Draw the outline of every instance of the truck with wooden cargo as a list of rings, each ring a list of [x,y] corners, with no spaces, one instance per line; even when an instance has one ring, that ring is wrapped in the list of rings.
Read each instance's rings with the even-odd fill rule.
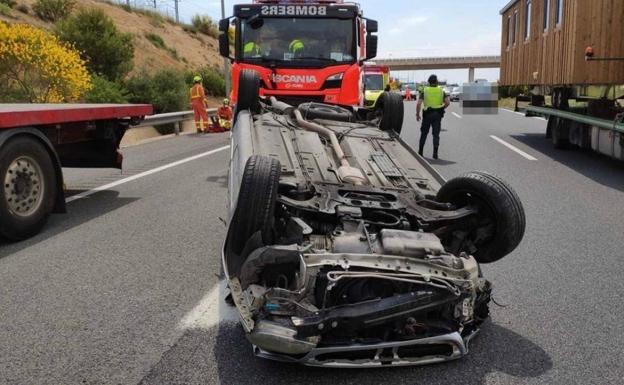
[[[21,240],[34,235],[42,229],[51,213],[64,213],[66,210],[62,167],[91,168],[122,168],[123,157],[118,148],[126,130],[132,125],[138,124],[145,116],[153,113],[152,105],[76,104],[0,104],[0,179],[3,184],[0,200],[0,237],[10,240]]]
[[[624,1],[602,0],[512,0],[502,10],[501,86],[524,86],[529,89],[527,115],[540,115],[547,118],[546,138],[551,139],[556,148],[578,147],[595,151],[624,161]]]

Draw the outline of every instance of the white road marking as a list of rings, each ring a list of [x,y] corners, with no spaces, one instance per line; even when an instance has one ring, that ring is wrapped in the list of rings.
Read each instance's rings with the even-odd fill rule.
[[[455,112],[451,112],[454,116],[460,119],[462,119],[462,116],[458,114]]]
[[[174,167],[199,159],[222,151],[229,149],[229,145],[196,155],[170,163],[126,178],[121,179],[117,181],[97,187],[93,189],[71,196],[66,199],[66,204],[89,196],[101,191],[107,190],[120,185],[145,177],[168,169]]]
[[[225,303],[226,281],[223,280],[216,284],[212,288],[191,311],[187,313],[179,323],[178,328],[183,330],[190,329],[202,329],[206,330],[218,325],[222,322],[235,323],[240,319],[236,308]]]
[[[510,144],[496,136],[492,135],[490,135],[490,137],[508,148],[522,156],[527,159],[533,161],[537,161],[537,158],[534,157],[529,154]]]

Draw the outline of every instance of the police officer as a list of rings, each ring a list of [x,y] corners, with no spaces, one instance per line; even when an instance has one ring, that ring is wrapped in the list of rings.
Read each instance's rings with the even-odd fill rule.
[[[445,95],[443,89],[438,86],[438,80],[436,75],[431,75],[428,79],[429,86],[424,87],[420,93],[417,105],[417,120],[421,121],[421,109],[423,110],[421,132],[419,147],[419,153],[422,157],[425,144],[431,127],[433,128],[432,132],[433,138],[433,158],[438,160],[438,151],[440,139],[441,123],[445,109],[449,106],[450,102],[448,95]],[[424,103],[424,110],[422,106]]]

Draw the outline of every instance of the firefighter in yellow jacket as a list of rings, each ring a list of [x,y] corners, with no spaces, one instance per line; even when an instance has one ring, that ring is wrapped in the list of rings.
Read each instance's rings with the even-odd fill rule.
[[[194,77],[193,81],[194,83],[190,91],[190,100],[194,113],[194,117],[196,128],[198,133],[203,133],[207,131],[209,123],[209,119],[206,110],[207,105],[206,104],[207,102],[204,90],[202,84],[202,79],[199,75]]]

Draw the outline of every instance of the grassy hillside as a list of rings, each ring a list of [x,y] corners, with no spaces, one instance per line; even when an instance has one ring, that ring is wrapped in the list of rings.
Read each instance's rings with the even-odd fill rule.
[[[152,72],[165,68],[181,70],[218,66],[223,62],[218,53],[218,44],[216,38],[197,32],[192,32],[191,28],[176,24],[157,14],[135,10],[128,11],[123,7],[102,1],[90,0],[81,0],[77,2],[76,10],[83,8],[99,8],[114,20],[119,30],[133,35],[135,48],[133,69],[130,75],[142,70]],[[52,31],[54,25],[43,21],[35,16],[32,7],[36,0],[15,0],[17,4],[7,15],[0,14],[0,20],[11,23],[24,23]]]

